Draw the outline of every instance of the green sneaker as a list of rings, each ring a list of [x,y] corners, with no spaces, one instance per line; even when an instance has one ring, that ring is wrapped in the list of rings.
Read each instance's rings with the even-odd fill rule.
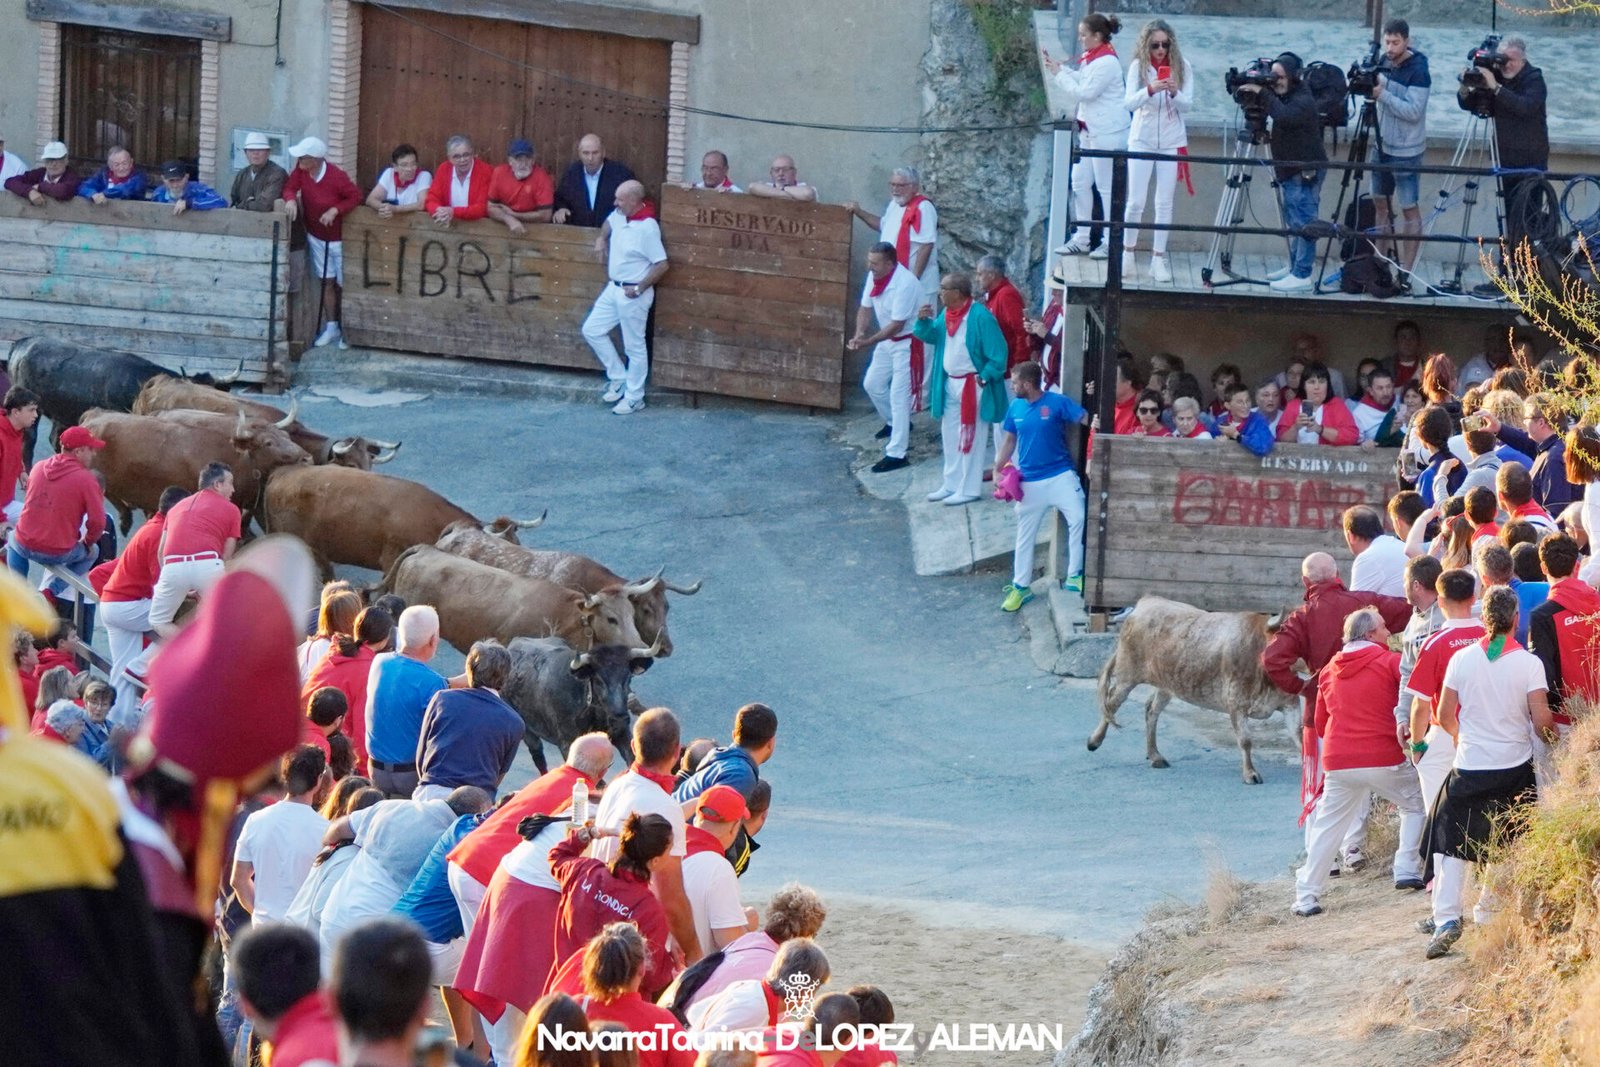
[[[1010,589],[1002,604],[1002,610],[1009,613],[1014,613],[1035,597],[1031,590],[1013,585]]]
[[[1082,573],[1067,577],[1062,583],[1062,589],[1071,592],[1081,594],[1084,588],[1084,577]]]

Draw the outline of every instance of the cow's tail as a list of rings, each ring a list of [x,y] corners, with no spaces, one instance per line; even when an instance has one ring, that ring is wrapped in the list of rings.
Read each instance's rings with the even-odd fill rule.
[[[1098,750],[1110,725],[1120,727],[1115,718],[1115,708],[1110,706],[1111,689],[1116,665],[1116,652],[1114,648],[1099,676],[1098,683],[1098,701],[1101,714],[1101,721],[1089,738],[1087,746],[1090,751]]]
[[[398,555],[394,561],[384,573],[379,583],[370,590],[370,594],[377,595],[394,592],[397,586],[399,570],[410,558],[421,550],[432,546],[419,544],[411,546]]]

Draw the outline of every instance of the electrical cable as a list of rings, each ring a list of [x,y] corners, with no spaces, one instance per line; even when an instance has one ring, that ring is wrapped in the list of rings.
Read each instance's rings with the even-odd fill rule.
[[[848,133],[917,135],[925,134],[982,133],[1053,129],[1057,123],[1048,119],[1022,123],[968,126],[930,126],[860,125],[796,121],[747,115],[686,105],[678,106],[667,100],[626,92],[532,64],[485,48],[441,30],[385,4],[368,2],[365,6],[379,10],[471,51],[513,67],[604,93],[623,101],[622,109],[648,113],[674,111],[706,117],[778,127]]]

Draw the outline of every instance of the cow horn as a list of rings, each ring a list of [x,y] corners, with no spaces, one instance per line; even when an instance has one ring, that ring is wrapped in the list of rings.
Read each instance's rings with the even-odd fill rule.
[[[592,655],[588,652],[583,652],[573,659],[569,665],[569,670],[575,672],[592,663]]]
[[[632,597],[650,592],[659,583],[663,582],[664,565],[652,577],[636,582],[624,584],[622,591],[623,596]]]
[[[277,428],[282,429],[287,429],[296,421],[298,412],[298,401],[296,397],[291,396],[291,406],[289,412],[281,419],[272,424]]]
[[[682,595],[693,595],[699,592],[703,584],[703,579],[695,581],[691,586],[681,586],[667,580],[663,580],[664,587],[670,591]]]
[[[212,379],[216,385],[232,385],[239,381],[243,370],[243,362],[238,360],[235,372],[227,376],[216,376]]]
[[[545,509],[538,518],[529,520],[511,520],[514,527],[518,529],[529,529],[538,527],[544,522],[548,514],[548,509]]]
[[[249,430],[248,419],[245,411],[241,410],[238,413],[236,426],[234,432],[236,438],[249,436]]]
[[[378,453],[372,454],[371,459],[371,463],[375,465],[389,462],[396,458],[398,450],[398,445]]]
[[[659,631],[653,644],[647,648],[630,648],[629,659],[645,658],[654,659],[661,654],[664,631]]]
[[[187,371],[186,366],[180,363],[178,370],[179,376],[187,380],[190,376]]]
[[[389,442],[368,438],[367,443],[369,451],[396,450],[401,446],[402,442]]]
[[[345,438],[330,445],[330,454],[337,456],[343,456],[353,449],[355,445],[355,438]]]

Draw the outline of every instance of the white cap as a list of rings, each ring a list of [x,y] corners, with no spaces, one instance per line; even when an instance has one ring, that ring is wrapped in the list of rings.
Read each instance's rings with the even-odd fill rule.
[[[300,142],[290,148],[289,152],[292,157],[299,158],[308,156],[321,159],[326,158],[328,154],[327,146],[321,139],[314,137],[307,137]]]
[[[69,154],[66,145],[59,141],[53,141],[46,144],[41,151],[39,157],[42,160],[64,159]]]
[[[267,137],[263,133],[257,132],[252,132],[246,135],[243,147],[247,150],[264,149],[271,149],[271,143]]]

